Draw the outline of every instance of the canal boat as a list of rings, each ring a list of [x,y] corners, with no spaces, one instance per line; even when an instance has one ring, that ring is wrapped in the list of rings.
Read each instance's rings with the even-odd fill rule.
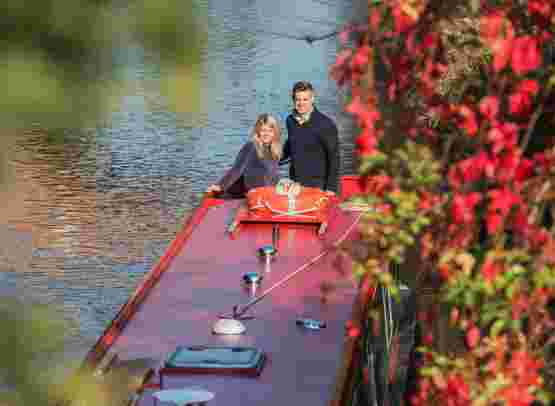
[[[134,386],[129,388],[127,404],[144,406],[162,404],[206,404],[211,406],[286,405],[320,406],[348,404],[352,394],[353,376],[359,356],[353,327],[362,320],[368,295],[362,294],[337,246],[356,237],[361,212],[339,204],[359,189],[357,176],[343,176],[341,180],[341,195],[329,209],[326,227],[307,221],[262,221],[244,222],[230,230],[244,201],[219,199],[206,195],[154,267],[146,276],[86,356],[84,366],[98,376],[108,376],[114,371],[126,369],[136,377]]]

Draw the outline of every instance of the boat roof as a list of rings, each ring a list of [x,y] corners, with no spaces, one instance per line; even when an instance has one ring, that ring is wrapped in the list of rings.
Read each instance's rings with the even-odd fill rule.
[[[173,374],[164,379],[164,389],[200,387],[216,395],[209,405],[253,405],[263,403],[267,405],[320,405],[337,403],[345,373],[345,354],[351,351],[345,332],[345,323],[352,318],[357,297],[357,285],[347,268],[346,260],[336,248],[339,241],[353,238],[360,215],[333,208],[326,234],[318,236],[315,224],[279,224],[278,254],[269,266],[256,255],[260,247],[272,244],[273,223],[242,224],[234,234],[225,231],[242,201],[205,199],[155,268],[146,278],[106,331],[88,357],[89,362],[97,363],[106,353],[117,354],[119,359],[153,358],[162,361],[179,346],[199,345],[246,346],[259,348],[268,357],[259,377],[189,374]],[[259,272],[264,278],[257,294],[301,267],[306,268],[252,307],[247,313],[255,318],[243,321],[247,329],[244,334],[226,336],[212,334],[212,326],[221,314],[230,313],[235,305],[243,305],[253,298],[251,290],[245,288],[241,277],[247,272]],[[301,328],[295,323],[300,316],[325,321],[326,328],[314,331]],[[138,405],[153,405],[152,390],[145,391]],[[153,376],[151,384],[159,378]]]

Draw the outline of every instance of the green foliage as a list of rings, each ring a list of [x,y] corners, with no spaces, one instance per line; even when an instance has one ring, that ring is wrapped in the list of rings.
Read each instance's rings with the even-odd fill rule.
[[[404,262],[407,250],[414,245],[423,232],[431,223],[431,215],[422,211],[420,204],[424,193],[437,189],[440,180],[439,164],[427,147],[408,140],[401,148],[394,151],[391,160],[381,153],[363,159],[362,166],[369,177],[375,174],[392,178],[400,188],[385,191],[382,197],[370,194],[354,198],[350,203],[359,207],[369,207],[362,219],[361,235],[363,240],[369,242],[370,249],[361,256],[354,256],[355,264],[353,271],[357,277],[362,277],[368,273],[376,276],[380,282],[389,288],[391,293],[395,293],[397,289],[391,274],[380,264],[400,264]]]
[[[507,330],[513,330],[517,332],[528,319],[529,308],[525,306],[519,311],[518,316],[514,315],[514,302],[523,294],[524,298],[546,289],[553,289],[555,285],[555,268],[550,265],[545,265],[539,268],[535,268],[531,256],[523,250],[514,250],[503,252],[478,262],[470,254],[447,254],[445,261],[440,262],[440,266],[450,265],[451,273],[449,282],[442,287],[442,296],[445,303],[474,313],[478,317],[473,321],[483,328],[489,328],[492,336],[496,336]],[[497,272],[492,278],[486,278],[483,273],[487,262],[495,262],[499,267]],[[464,257],[469,258],[466,264],[456,258]]]
[[[5,32],[0,41],[0,55],[3,61],[0,67],[0,87],[4,90],[0,104],[0,117],[4,127],[29,127],[39,122],[42,128],[79,127],[90,121],[94,122],[111,104],[110,99],[118,94],[121,83],[114,57],[122,53],[123,47],[139,45],[159,56],[159,62],[164,68],[162,88],[175,109],[190,111],[198,108],[198,80],[200,53],[205,35],[202,17],[191,1],[161,0],[139,0],[128,2],[123,8],[117,0],[5,0],[0,5],[0,20]]]
[[[50,401],[50,394],[49,390],[55,378],[52,373],[51,358],[54,354],[59,353],[63,350],[63,323],[53,318],[51,313],[43,307],[26,307],[15,301],[3,300],[0,304],[0,317],[3,329],[3,338],[0,342],[0,356],[2,360],[0,367],[1,381],[11,390],[6,396],[12,400],[10,404],[21,405],[45,405]]]
[[[52,309],[38,305],[34,306],[24,305],[14,300],[3,299],[0,303],[0,320],[2,320],[3,333],[0,342],[0,382],[6,389],[0,392],[0,404],[12,406],[51,405],[70,405],[91,406],[125,404],[128,400],[128,388],[133,379],[126,371],[112,376],[107,380],[96,377],[88,371],[84,374],[76,373],[76,365],[61,361],[64,349],[66,323],[58,319]]]
[[[554,241],[549,237],[543,214],[553,200],[552,166],[555,151],[549,139],[552,128],[550,105],[555,78],[552,61],[552,43],[543,39],[553,35],[553,10],[543,2],[525,2],[464,0],[452,2],[395,2],[370,5],[371,18],[366,39],[353,51],[353,62],[368,44],[383,63],[388,96],[369,104],[368,110],[353,113],[360,121],[368,113],[389,113],[387,101],[395,103],[386,123],[397,123],[413,138],[430,146],[441,161],[432,167],[423,149],[409,144],[391,154],[392,143],[383,139],[405,136],[389,130],[395,125],[383,126],[390,134],[362,132],[356,142],[360,146],[379,145],[378,159],[363,157],[360,174],[366,176],[367,205],[380,210],[368,211],[361,235],[365,250],[357,246],[357,274],[370,276],[367,282],[392,287],[390,267],[403,259],[403,251],[417,240],[421,257],[407,268],[418,268],[420,288],[441,293],[419,303],[418,319],[428,330],[424,340],[431,348],[456,334],[463,342],[449,354],[434,353],[428,348],[422,348],[425,367],[419,370],[422,379],[412,402],[417,405],[450,403],[482,405],[549,402],[554,380],[553,297],[555,276]],[[370,90],[350,65],[346,71],[353,94]],[[447,320],[443,311],[449,310],[450,327],[434,329],[440,340],[434,339],[430,328]],[[545,124],[545,134],[531,137],[539,121]],[[533,152],[543,152],[542,158],[523,162],[522,154],[531,159]],[[532,139],[541,140],[537,149]],[[375,151],[363,149],[368,156]],[[525,87],[533,88],[529,95]]]
[[[368,174],[370,172],[383,167],[387,161],[387,156],[381,152],[377,152],[377,153],[367,156],[362,157],[361,161],[359,165],[358,172],[362,175]]]

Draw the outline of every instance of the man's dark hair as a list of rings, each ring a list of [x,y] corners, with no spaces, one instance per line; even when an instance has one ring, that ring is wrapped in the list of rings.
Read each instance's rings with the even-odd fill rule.
[[[307,81],[299,81],[294,84],[291,95],[293,99],[294,99],[297,92],[306,91],[310,91],[314,92],[314,89],[311,83]]]

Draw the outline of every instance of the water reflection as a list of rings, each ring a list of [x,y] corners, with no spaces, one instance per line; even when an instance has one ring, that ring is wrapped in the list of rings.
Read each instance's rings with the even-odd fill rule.
[[[177,231],[182,220],[198,202],[203,190],[221,175],[246,139],[255,118],[259,113],[270,112],[284,120],[291,106],[289,92],[294,80],[310,79],[317,90],[317,107],[337,121],[342,141],[342,173],[352,173],[351,121],[341,110],[342,101],[334,82],[328,79],[328,68],[335,58],[338,43],[334,38],[309,44],[303,37],[323,35],[363,14],[348,2],[247,0],[239,1],[199,0],[199,4],[206,9],[209,21],[208,45],[203,56],[204,67],[203,114],[194,117],[170,112],[157,89],[162,72],[154,59],[133,47],[122,51],[122,59],[127,60],[128,89],[120,107],[103,127],[79,130],[66,141],[54,143],[39,129],[6,137],[7,166],[2,170],[0,248],[0,294],[16,294],[28,300],[54,304],[75,324],[68,337],[69,345],[82,352],[93,342],[143,276],[153,265]]]

